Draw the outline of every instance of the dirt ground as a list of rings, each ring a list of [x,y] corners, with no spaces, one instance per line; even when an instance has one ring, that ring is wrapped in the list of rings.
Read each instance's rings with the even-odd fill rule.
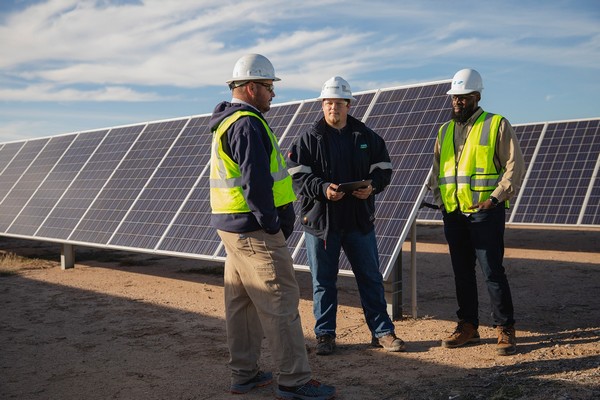
[[[61,270],[59,245],[1,237],[0,248],[0,399],[270,399],[274,397],[271,385],[243,395],[228,395],[229,375],[224,323],[222,265],[204,261],[85,248],[77,248],[75,269]],[[361,311],[354,278],[340,277],[340,308],[338,314],[338,352],[332,356],[315,356],[310,276],[307,272],[297,271],[301,292],[301,314],[314,377],[338,388],[337,399],[600,399],[600,231],[550,230],[509,228],[506,235],[506,263],[516,308],[518,353],[508,357],[496,357],[494,332],[490,326],[488,294],[480,284],[481,344],[460,349],[441,349],[439,340],[451,333],[455,325],[455,301],[449,257],[440,226],[419,226],[417,236],[418,318],[409,317],[410,301],[408,282],[409,244],[404,244],[403,261],[403,319],[395,322],[398,335],[408,344],[406,353],[390,353],[369,346],[370,336]],[[261,368],[272,371],[272,358],[264,345]]]

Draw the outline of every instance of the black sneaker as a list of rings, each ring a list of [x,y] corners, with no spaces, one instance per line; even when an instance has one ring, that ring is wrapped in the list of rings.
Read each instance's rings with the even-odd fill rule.
[[[334,336],[327,334],[317,337],[316,354],[319,355],[329,355],[333,353],[336,347],[335,338]]]
[[[272,382],[272,373],[259,371],[255,377],[246,382],[242,384],[232,384],[229,391],[233,394],[243,394],[247,393],[252,389],[256,387],[262,387],[268,385]]]
[[[336,392],[335,387],[323,384],[313,379],[300,386],[290,387],[279,385],[278,386],[275,391],[278,399],[312,400],[328,400],[334,398]]]

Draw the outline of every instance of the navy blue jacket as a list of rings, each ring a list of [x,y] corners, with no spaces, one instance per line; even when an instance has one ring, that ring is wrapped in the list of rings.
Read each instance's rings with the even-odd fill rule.
[[[336,153],[329,151],[324,135],[328,127],[323,117],[307,131],[298,138],[288,152],[287,164],[292,176],[294,189],[301,203],[301,211],[300,218],[303,228],[308,232],[325,240],[331,225],[329,208],[332,203],[326,199],[326,189],[330,183],[339,184],[338,177],[332,176],[331,166]],[[348,174],[351,180],[372,179],[374,194],[379,193],[390,183],[392,172],[390,158],[384,140],[360,121],[348,114],[347,129],[351,130],[354,142],[353,154],[343,155],[351,160],[352,169]],[[374,195],[365,200],[357,200],[358,227],[363,233],[367,233],[374,228],[375,213],[375,202]]]
[[[286,238],[292,233],[295,217],[293,204],[277,209],[274,204],[273,193],[273,180],[270,170],[270,157],[272,146],[268,134],[260,120],[251,116],[244,116],[236,121],[223,136],[224,143],[223,147],[229,156],[239,165],[242,176],[242,186],[245,198],[251,211],[247,213],[221,214],[211,214],[211,225],[217,229],[229,232],[241,233],[254,231],[262,229],[270,234],[274,234],[282,230]],[[233,103],[223,101],[216,106],[210,119],[209,126],[212,132],[216,130],[221,121],[237,111],[251,111],[263,117],[259,111],[245,104]]]

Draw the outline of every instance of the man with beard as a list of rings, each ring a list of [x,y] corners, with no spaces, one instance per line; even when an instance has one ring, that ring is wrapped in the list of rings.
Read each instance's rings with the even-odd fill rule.
[[[476,260],[480,265],[490,297],[492,319],[498,335],[497,355],[510,355],[516,352],[515,324],[511,292],[503,265],[505,218],[505,210],[521,185],[525,171],[523,155],[510,122],[500,115],[486,112],[478,105],[483,87],[480,74],[472,69],[462,69],[455,74],[449,92],[452,103],[452,120],[440,126],[435,145],[433,166],[430,184],[434,199],[443,215],[445,237],[448,243],[455,280],[455,286],[458,305],[458,324],[453,334],[442,341],[442,347],[453,348],[480,341],[476,273]]]

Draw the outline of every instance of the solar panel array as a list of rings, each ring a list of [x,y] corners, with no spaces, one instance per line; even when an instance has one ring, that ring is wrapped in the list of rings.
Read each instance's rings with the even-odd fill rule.
[[[208,125],[210,114],[145,123],[0,144],[0,235],[19,237],[96,247],[120,249],[206,259],[222,259],[225,255],[223,247],[210,222],[208,171],[211,135]],[[433,146],[439,125],[448,119],[449,111],[447,92],[449,81],[430,83],[356,93],[350,114],[364,122],[383,137],[386,142],[394,168],[391,184],[376,199],[377,234],[383,275],[386,279],[393,268],[426,191],[424,185],[430,172]],[[600,189],[598,120],[523,125],[516,128],[529,168],[525,184],[510,216],[512,223],[598,225]],[[320,101],[314,99],[276,105],[265,115],[272,129],[280,138],[280,147],[285,153],[296,138],[322,116]],[[294,232],[288,241],[297,269],[308,269],[301,226],[297,220]],[[421,210],[418,215],[420,219],[437,219],[439,212]],[[350,266],[344,257],[340,269],[350,271]]]

